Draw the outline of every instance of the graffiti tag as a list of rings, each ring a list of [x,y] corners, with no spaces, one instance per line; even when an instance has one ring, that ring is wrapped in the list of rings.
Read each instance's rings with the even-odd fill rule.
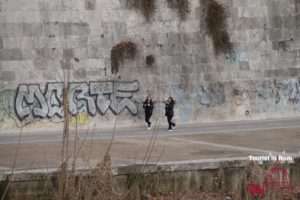
[[[69,111],[72,116],[75,116],[81,113],[85,112],[94,117],[98,113],[103,115],[110,109],[116,116],[126,109],[135,116],[138,112],[137,106],[132,98],[134,93],[139,90],[139,81],[92,81],[90,82],[74,82],[70,83],[68,93]],[[62,119],[63,115],[63,83],[58,83],[47,83],[44,90],[42,90],[39,84],[20,84],[17,89],[14,106],[16,115],[20,121],[30,117],[35,118],[52,118],[56,116]]]

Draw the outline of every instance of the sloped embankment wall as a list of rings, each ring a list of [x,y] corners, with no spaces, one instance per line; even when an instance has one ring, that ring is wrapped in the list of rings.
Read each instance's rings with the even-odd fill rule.
[[[217,1],[217,6],[212,8],[224,14],[216,17],[208,4],[213,1],[188,0],[185,5],[186,10],[178,9],[177,1],[157,0],[146,9],[134,5],[132,0],[30,0],[0,0],[0,131],[10,130],[25,125],[29,128],[37,129],[42,127],[57,128],[62,120],[62,81],[66,79],[70,80],[70,113],[78,118],[72,119],[73,125],[77,122],[82,126],[91,126],[97,121],[96,126],[111,126],[116,116],[120,126],[129,126],[141,124],[143,116],[141,103],[146,94],[151,94],[157,102],[154,114],[155,119],[163,119],[163,106],[162,101],[171,94],[177,101],[175,116],[179,123],[267,118],[298,116],[300,106],[299,57],[300,39],[299,18],[300,2],[296,0],[281,1],[277,0],[254,0],[250,1],[228,0]],[[216,23],[217,27],[209,26]]]
[[[299,179],[300,175],[299,160],[293,164],[275,165],[266,164],[262,166],[244,161],[203,162],[197,163],[193,162],[189,163],[171,163],[164,165],[156,165],[117,167],[113,168],[113,181],[98,178],[107,176],[96,176],[94,180],[91,176],[86,176],[92,172],[86,171],[81,171],[76,175],[82,177],[74,180],[80,181],[73,187],[78,191],[81,185],[91,186],[88,195],[92,193],[96,195],[98,190],[94,191],[93,188],[102,190],[102,189],[110,186],[109,184],[101,187],[102,183],[112,183],[113,187],[113,194],[122,198],[120,199],[144,199],[163,197],[169,198],[174,197],[191,197],[189,199],[198,199],[201,195],[207,194],[201,198],[209,199],[208,194],[210,194],[210,199],[223,199],[226,197],[229,199],[252,199],[251,195],[259,194],[265,196],[265,200],[290,199],[299,199],[300,185]],[[54,173],[39,173],[25,172],[16,174],[10,178],[8,193],[7,192],[6,200],[25,199],[53,199],[58,187],[57,178]],[[0,184],[0,194],[4,191],[8,183],[3,175]],[[113,196],[104,196],[103,198],[114,199]],[[71,178],[68,186],[72,188],[72,180]],[[94,185],[96,183],[100,184],[98,187]],[[81,178],[84,176],[88,177],[88,179]],[[105,174],[104,170],[99,172]],[[249,189],[252,185],[253,189]],[[85,180],[91,182],[84,182]]]

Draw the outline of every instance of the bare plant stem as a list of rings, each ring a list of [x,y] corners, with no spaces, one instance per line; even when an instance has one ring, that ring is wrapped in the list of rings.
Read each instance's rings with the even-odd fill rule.
[[[78,119],[79,118],[75,117],[75,133],[74,140],[73,155],[72,169],[72,173],[74,174],[76,169],[77,151],[77,148],[79,140],[78,131]]]
[[[64,124],[63,136],[62,147],[62,153],[61,151],[62,161],[60,182],[59,193],[59,199],[61,200],[65,200],[67,196],[66,190],[67,192],[68,178],[67,172],[68,168],[68,158],[69,136],[69,104],[68,100],[69,82],[69,73],[66,73],[64,79],[63,99]]]
[[[1,200],[4,200],[5,199],[10,186],[11,180],[13,177],[15,170],[18,156],[21,144],[22,138],[23,128],[21,128],[20,133],[18,139],[18,143],[15,153],[14,157],[13,162],[11,173],[9,177],[8,178],[8,182],[6,186],[2,195],[1,196]]]

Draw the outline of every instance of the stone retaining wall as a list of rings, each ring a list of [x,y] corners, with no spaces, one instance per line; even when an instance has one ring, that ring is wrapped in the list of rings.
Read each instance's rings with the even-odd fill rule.
[[[142,196],[147,196],[147,194],[160,194],[160,195],[173,193],[177,194],[199,192],[209,192],[222,193],[230,195],[234,194],[234,199],[240,199],[244,200],[251,199],[246,187],[251,183],[263,184],[258,182],[260,180],[269,180],[266,185],[267,196],[266,200],[273,199],[272,194],[279,192],[285,192],[285,189],[291,189],[290,193],[297,195],[300,191],[300,169],[299,160],[296,159],[293,164],[275,165],[271,166],[269,162],[259,166],[250,164],[247,160],[219,161],[207,161],[173,162],[156,165],[119,166],[113,168],[113,190],[119,194],[130,194],[129,199],[143,199]],[[34,200],[35,199],[52,199],[57,183],[54,172],[49,172],[33,171],[31,172],[19,172],[11,178],[7,199],[12,200],[17,198]],[[2,193],[7,183],[4,174],[1,179],[2,181],[0,186]],[[85,176],[89,174],[89,170],[80,170],[77,175],[81,175]],[[283,177],[287,177],[289,182],[285,182]],[[264,171],[261,175],[258,167]]]
[[[94,125],[112,127],[116,115],[120,126],[140,126],[143,122],[143,111],[141,102],[148,93],[157,101],[153,118],[164,120],[164,110],[162,101],[171,94],[176,100],[175,118],[180,123],[235,120],[248,120],[266,118],[299,116],[300,93],[299,66],[300,44],[299,13],[300,4],[299,0],[250,0],[218,0],[224,8],[226,16],[227,32],[233,48],[231,52],[215,54],[212,39],[206,27],[207,8],[204,0],[189,0],[189,11],[184,19],[180,18],[176,9],[168,4],[166,0],[156,0],[154,14],[148,21],[139,9],[129,7],[126,0],[0,0],[0,133],[26,125],[28,129],[49,128],[58,128],[61,121],[61,83],[69,68],[71,86],[70,93],[71,113],[78,116],[79,125],[85,127]],[[126,59],[121,63],[117,74],[112,74],[111,63],[111,51],[114,47],[128,41],[136,44],[136,54],[133,59]],[[146,64],[146,58],[151,55],[154,59],[154,63]],[[123,82],[137,81],[138,85],[131,87]],[[94,89],[89,86],[94,81],[98,83]]]

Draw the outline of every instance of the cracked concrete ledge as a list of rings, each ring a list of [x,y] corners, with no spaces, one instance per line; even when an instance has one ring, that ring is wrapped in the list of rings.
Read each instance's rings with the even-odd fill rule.
[[[126,175],[136,173],[147,173],[170,172],[195,171],[208,170],[212,170],[220,168],[242,168],[247,166],[250,162],[248,157],[236,157],[234,158],[228,158],[208,159],[198,160],[180,161],[164,162],[152,163],[142,164],[144,163],[125,165],[119,165],[113,166],[112,171],[113,175],[116,176]],[[20,181],[35,181],[42,180],[53,177],[56,174],[57,170],[55,167],[50,169],[43,169],[25,170],[21,170],[15,171],[12,176],[10,171],[0,172],[0,181],[4,181],[9,177],[11,181],[19,182]],[[91,169],[83,168],[77,168],[77,174],[88,174]],[[292,165],[296,163],[300,163],[300,156],[294,158],[294,162],[288,164]],[[259,162],[259,164],[266,164],[271,162]]]

